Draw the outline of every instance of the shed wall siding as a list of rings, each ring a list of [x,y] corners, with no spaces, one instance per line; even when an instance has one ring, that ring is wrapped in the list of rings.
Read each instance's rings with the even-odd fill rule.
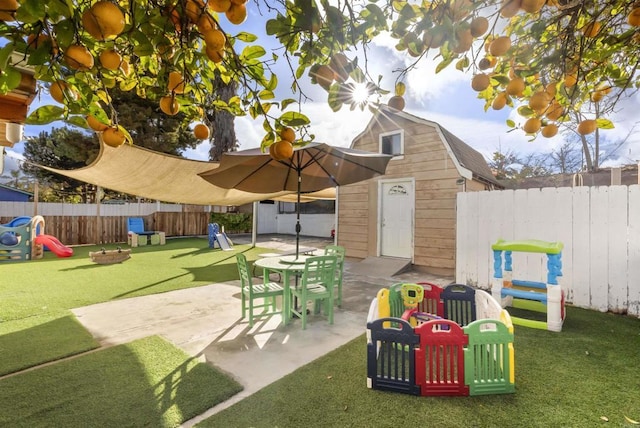
[[[456,182],[460,176],[439,135],[433,127],[394,117],[394,122],[379,117],[369,132],[365,133],[353,142],[353,148],[375,152],[379,152],[379,134],[396,130],[404,130],[404,156],[390,161],[385,176],[370,180],[368,184],[363,183],[341,187],[339,199],[339,245],[345,246],[348,256],[362,258],[378,255],[377,241],[378,225],[378,193],[378,180],[415,177],[415,197],[414,264],[421,267],[425,270],[444,275],[453,275],[455,271],[455,244],[456,195],[460,187]],[[365,201],[369,212],[363,211]]]

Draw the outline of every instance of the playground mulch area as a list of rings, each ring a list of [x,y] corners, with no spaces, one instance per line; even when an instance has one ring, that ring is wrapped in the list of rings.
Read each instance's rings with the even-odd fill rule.
[[[310,426],[397,427],[406,425],[448,427],[574,427],[597,426],[634,426],[633,422],[640,420],[640,408],[637,394],[640,389],[640,319],[570,307],[561,333],[515,326],[516,394],[461,397],[422,397],[366,389],[366,340],[363,336],[305,366],[238,403],[198,424],[198,427],[239,426],[267,427],[282,426]]]

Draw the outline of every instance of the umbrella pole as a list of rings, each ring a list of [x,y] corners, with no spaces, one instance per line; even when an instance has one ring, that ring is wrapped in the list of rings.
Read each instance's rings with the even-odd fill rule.
[[[299,237],[301,229],[300,220],[300,211],[301,189],[301,172],[299,168],[298,170],[297,194],[296,216],[297,214],[296,221],[296,225],[295,229],[296,233],[296,260],[299,255]]]

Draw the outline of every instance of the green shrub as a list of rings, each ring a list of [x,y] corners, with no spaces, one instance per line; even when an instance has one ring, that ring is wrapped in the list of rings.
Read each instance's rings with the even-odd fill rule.
[[[217,223],[222,230],[223,225],[226,233],[249,233],[252,229],[252,214],[246,213],[211,213],[210,219],[210,223]]]

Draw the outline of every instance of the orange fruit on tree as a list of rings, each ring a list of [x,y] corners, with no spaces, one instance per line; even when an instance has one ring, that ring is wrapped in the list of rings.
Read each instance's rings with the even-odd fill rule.
[[[130,66],[127,60],[125,59],[123,59],[120,65],[120,69],[125,76],[128,76],[130,72]]]
[[[555,100],[553,100],[550,107],[547,110],[545,114],[546,117],[551,120],[557,120],[561,118],[564,114],[564,108]]]
[[[210,132],[209,127],[202,123],[198,123],[194,128],[193,132],[195,137],[200,140],[204,140],[209,138]]]
[[[521,3],[520,8],[526,12],[529,13],[535,13],[539,12],[546,2],[546,0],[521,0]]]
[[[445,38],[445,33],[431,29],[432,30],[425,30],[423,37],[423,43],[425,47],[430,48],[438,48],[444,44]]]
[[[602,25],[600,22],[596,21],[592,21],[588,23],[581,29],[581,30],[584,36],[590,38],[596,37],[599,33],[601,29]]]
[[[485,34],[489,27],[489,21],[484,17],[476,17],[471,21],[470,25],[470,29],[471,35],[475,38],[479,37]]]
[[[15,20],[15,14],[18,8],[18,4],[16,0],[0,0],[0,21],[10,22]]]
[[[504,18],[510,18],[516,15],[520,9],[521,4],[521,0],[503,0],[501,6],[500,11],[500,15]]]
[[[531,134],[537,133],[540,130],[541,126],[541,121],[539,118],[533,117],[527,120],[523,126],[523,129],[526,133]]]
[[[551,96],[552,97],[554,97],[556,94],[557,88],[556,90],[557,84],[558,83],[554,81],[549,83],[545,86],[545,92]]]
[[[77,94],[65,81],[61,80],[57,80],[50,85],[49,91],[52,98],[59,103],[63,103],[67,100],[74,101],[77,99]]]
[[[613,89],[611,85],[607,82],[605,81],[598,84],[595,89],[600,92],[601,92],[605,95],[609,94],[612,90]]]
[[[227,12],[230,8],[232,4],[230,0],[210,0],[208,3],[208,7],[212,10],[219,13]]]
[[[91,69],[94,65],[94,59],[92,55],[89,50],[85,47],[81,45],[70,45],[67,49],[64,54],[64,59],[66,64],[71,68],[75,70],[85,71]]]
[[[230,23],[237,25],[242,24],[246,20],[247,16],[247,10],[245,4],[239,4],[231,3],[229,9],[225,12],[225,16],[226,16]]]
[[[565,77],[564,81],[564,85],[567,87],[571,87],[575,85],[577,82],[577,75],[575,74],[567,74]]]
[[[269,151],[273,159],[278,160],[282,160],[291,158],[293,154],[293,146],[291,142],[285,140],[281,140],[273,144],[273,149]]]
[[[33,34],[33,33],[28,35],[27,40],[27,48],[30,50],[36,50],[50,39],[46,34]]]
[[[525,80],[519,77],[515,77],[510,80],[505,89],[508,95],[517,97],[521,96],[525,88]]]
[[[203,13],[196,24],[199,32],[202,34],[209,30],[218,28],[216,23],[214,19],[208,14],[207,13]]]
[[[599,102],[603,99],[605,94],[603,92],[599,91],[595,91],[590,94],[590,100],[593,102]]]
[[[248,0],[231,0],[231,3],[238,4],[243,4],[247,3]],[[317,34],[317,31],[316,32]]]
[[[174,96],[168,95],[170,96],[165,96],[160,99],[159,104],[161,111],[168,115],[175,115],[180,111],[180,106],[177,100]]]
[[[173,71],[169,73],[167,89],[171,92],[178,94],[183,94],[185,89],[185,82],[182,73],[177,71]]]
[[[203,14],[205,5],[202,0],[186,0],[184,7],[185,14],[193,24],[197,24],[200,18]]]
[[[105,68],[111,70],[118,70],[122,61],[122,57],[119,53],[112,49],[106,49],[100,53],[99,58],[100,64]]]
[[[96,117],[92,115],[88,115],[86,118],[87,123],[90,128],[97,132],[101,132],[106,130],[109,126],[99,121]]]
[[[549,105],[551,98],[547,92],[541,91],[542,92],[537,92],[532,95],[529,100],[529,106],[532,110],[537,111],[542,111],[546,109]]]
[[[350,61],[346,55],[342,52],[338,52],[331,57],[329,65],[329,68],[333,71],[335,80],[343,84],[349,77],[349,71]]]
[[[630,12],[627,18],[627,21],[630,26],[632,26],[636,27],[640,26],[640,7],[636,7]]]
[[[489,46],[489,52],[491,55],[496,57],[501,56],[507,53],[511,46],[511,39],[507,36],[500,36],[492,41]]]
[[[295,132],[292,128],[288,127],[286,127],[281,130],[279,134],[281,139],[293,143],[295,140]]]
[[[479,73],[481,74],[476,74],[472,79],[471,83],[472,89],[478,92],[480,92],[488,88],[490,84],[490,78],[487,74]]]
[[[84,28],[91,36],[97,40],[102,41],[110,37],[117,36],[124,30],[125,24],[125,17],[120,7],[109,1],[103,0],[97,2],[83,13],[82,18],[82,24]]]
[[[472,47],[473,41],[473,37],[469,28],[464,30],[456,31],[456,44],[454,45],[452,50],[457,53],[463,53],[467,51]]]
[[[203,35],[207,48],[215,50],[220,50],[224,47],[226,42],[226,38],[225,34],[221,31],[217,29],[211,29],[203,33]]]
[[[387,103],[388,106],[397,110],[401,111],[404,109],[405,105],[405,101],[403,97],[401,96],[395,95],[390,98]]]
[[[207,56],[212,62],[217,63],[221,63],[224,58],[226,54],[227,53],[223,50],[216,50],[206,47],[205,52]]]
[[[316,82],[326,90],[328,90],[333,82],[335,76],[333,70],[327,65],[320,65],[313,70],[313,72],[310,72],[311,76],[315,78]]]
[[[541,128],[541,134],[546,138],[550,138],[554,136],[558,133],[558,126],[555,124],[549,124]]]
[[[495,110],[500,110],[506,106],[508,100],[508,96],[506,92],[500,92],[494,99],[492,103],[492,108]]]
[[[597,124],[596,120],[591,119],[587,119],[580,122],[577,129],[578,133],[582,135],[586,135],[594,132],[597,128]]]
[[[124,133],[117,127],[109,127],[102,132],[101,138],[104,143],[109,146],[114,147],[118,147],[122,145],[126,141],[126,137]]]

